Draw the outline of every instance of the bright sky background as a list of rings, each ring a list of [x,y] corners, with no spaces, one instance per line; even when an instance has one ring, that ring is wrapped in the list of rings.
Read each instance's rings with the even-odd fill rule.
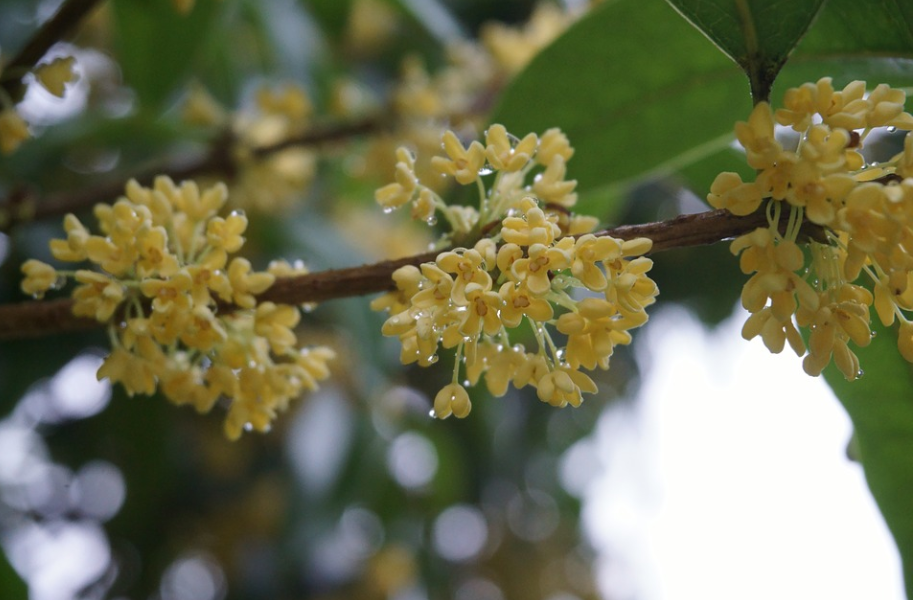
[[[810,598],[903,600],[904,596],[897,550],[865,484],[861,468],[847,459],[844,452],[851,433],[850,421],[823,380],[806,376],[795,354],[771,355],[759,340],[744,342],[739,333],[746,314],[740,311],[714,331],[709,331],[682,309],[669,309],[656,315],[643,332],[638,358],[647,376],[636,401],[605,413],[594,438],[586,441],[602,464],[603,472],[586,490],[583,525],[598,551],[600,588],[613,600],[750,599],[806,600]]]

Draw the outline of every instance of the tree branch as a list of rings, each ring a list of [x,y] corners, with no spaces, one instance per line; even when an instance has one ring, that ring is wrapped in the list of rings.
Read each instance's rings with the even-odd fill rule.
[[[101,0],[66,0],[55,14],[49,19],[43,23],[26,44],[3,69],[3,74],[10,73],[10,79],[4,77],[0,86],[7,95],[14,101],[19,101],[24,91],[24,86],[22,82],[22,74],[31,70],[53,45],[68,35],[79,22],[101,2]]]
[[[9,231],[13,226],[25,222],[58,216],[86,209],[97,203],[111,203],[124,193],[124,179],[118,179],[81,190],[51,194],[43,198],[24,190],[13,193],[0,205],[0,211],[6,211],[6,220],[0,220],[0,231]],[[157,176],[167,176],[176,181],[191,179],[204,174],[218,174],[229,180],[234,178],[239,167],[232,152],[235,141],[230,131],[226,131],[212,142],[209,152],[202,156],[184,161],[180,166],[171,166],[164,162],[125,178],[135,179],[143,186],[150,187]],[[336,123],[315,127],[300,135],[294,136],[273,144],[252,149],[252,154],[257,160],[291,147],[302,146],[317,146],[379,131],[383,128],[384,121],[378,115],[347,123]]]
[[[439,252],[435,251],[395,260],[348,268],[323,271],[294,277],[277,279],[273,286],[258,296],[258,300],[294,305],[362,295],[393,289],[392,273],[404,265],[419,265],[424,262],[433,261]],[[726,211],[719,210],[680,216],[670,220],[639,225],[626,225],[597,233],[624,239],[647,237],[654,241],[652,252],[709,244],[735,237],[767,225],[766,216],[761,212],[745,217],[737,217]],[[46,336],[59,333],[82,331],[99,327],[103,324],[91,319],[72,316],[72,299],[49,300],[0,305],[0,340],[6,340]],[[224,310],[233,310],[233,306],[224,306]]]

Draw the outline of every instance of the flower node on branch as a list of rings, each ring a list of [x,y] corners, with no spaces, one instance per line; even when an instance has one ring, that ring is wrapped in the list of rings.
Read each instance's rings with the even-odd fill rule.
[[[479,190],[479,208],[449,205],[415,175],[413,154],[401,147],[394,182],[377,190],[376,200],[388,212],[411,203],[413,216],[431,222],[441,213],[452,230],[443,239],[476,239],[472,245],[441,252],[433,262],[399,268],[393,276],[398,289],[376,299],[371,307],[391,313],[381,332],[400,338],[402,363],[428,366],[437,362],[439,349],[456,348],[452,381],[435,396],[433,415],[465,417],[472,407],[466,388],[483,378],[490,393],[502,397],[510,385],[535,387],[541,400],[555,406],[580,405],[583,392],[596,392],[595,382],[580,369],[607,369],[615,347],[631,343],[630,330],[647,322],[646,310],[659,291],[647,274],[653,262],[644,256],[653,246],[648,238],[624,240],[591,234],[597,219],[572,214],[576,181],[565,181],[565,163],[574,154],[565,135],[556,129],[518,139],[497,124],[489,127],[484,144],[476,140],[465,146],[452,131],[443,134],[444,155],[431,159],[440,174]],[[529,351],[515,340],[525,335],[535,339],[536,351]],[[563,348],[557,340],[567,340]]]
[[[132,181],[127,184],[126,195],[113,204],[94,207],[102,235],[92,234],[72,213],[63,219],[67,238],[50,241],[51,252],[60,262],[89,262],[89,268],[62,271],[34,259],[24,262],[22,290],[36,297],[62,286],[70,276],[78,284],[72,292],[75,314],[107,322],[112,351],[98,371],[98,377],[122,384],[129,394],[153,394],[157,389],[175,404],[190,404],[200,412],[207,412],[220,401],[228,408],[224,431],[234,440],[245,430],[267,431],[276,415],[304,391],[317,389],[317,382],[328,377],[327,363],[335,354],[326,346],[298,350],[295,329],[301,317],[297,307],[257,301],[256,296],[270,287],[276,278],[306,273],[304,266],[275,261],[266,272],[255,272],[247,258],[228,257],[241,249],[248,220],[240,210],[223,217],[218,214],[228,198],[225,186],[220,184],[201,192],[193,181],[177,186],[167,177],[159,177],[151,190]],[[240,310],[218,312],[218,303],[234,303]]]
[[[913,130],[913,116],[904,111],[905,92],[881,84],[867,94],[865,82],[855,81],[836,92],[829,77],[786,91],[783,108],[773,112],[767,102],[756,105],[747,122],[736,123],[735,133],[746,152],[748,164],[758,170],[754,181],[743,182],[737,173],[721,173],[712,184],[708,200],[712,206],[744,216],[766,204],[769,226],[739,237],[731,245],[732,254],[740,255],[741,270],[751,276],[742,291],[742,305],[752,313],[741,332],[747,340],[760,335],[769,350],[778,354],[787,343],[803,360],[804,371],[817,377],[832,360],[848,381],[863,375],[859,361],[850,344],[866,347],[872,339],[870,309],[872,304],[885,327],[900,321],[898,347],[906,360],[913,362],[913,325],[904,312],[913,310],[913,260],[908,251],[913,245],[913,134],[907,133],[903,151],[886,162],[867,164],[862,152],[866,138],[877,128]],[[823,229],[821,240],[810,240],[807,258],[797,244],[804,219]],[[797,149],[788,150],[775,138],[775,122],[801,133]],[[855,283],[864,272],[874,286],[874,293]],[[789,212],[785,231],[780,225],[785,210]]]

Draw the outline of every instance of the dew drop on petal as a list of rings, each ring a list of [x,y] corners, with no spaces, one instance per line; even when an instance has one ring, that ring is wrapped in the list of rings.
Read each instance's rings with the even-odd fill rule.
[[[253,424],[250,422],[246,422],[243,427],[244,431],[249,432],[253,431]]]
[[[434,409],[431,409],[428,414],[429,414],[429,417],[434,418],[436,418],[436,413]]]
[[[861,368],[856,374],[856,378],[862,378],[864,374],[864,372]]]
[[[232,216],[238,216],[242,217],[246,216],[245,210],[241,209],[235,209],[230,212],[231,217]]]
[[[896,132],[897,131],[897,127],[895,126],[888,126],[886,129],[887,132],[892,134]]]
[[[58,290],[62,288],[66,284],[67,278],[63,275],[58,275],[52,284],[51,283],[50,289],[54,290]]]
[[[479,167],[478,174],[481,176],[492,174],[495,170],[491,164],[486,161],[480,169]]]
[[[425,223],[430,226],[433,226],[437,224],[437,218],[434,216],[432,216],[426,219],[425,218]]]
[[[385,214],[391,214],[394,210],[394,208],[390,206],[386,206],[382,208],[382,212]]]
[[[467,388],[471,386],[471,384],[469,380],[467,379],[465,380],[464,380],[462,385]]]

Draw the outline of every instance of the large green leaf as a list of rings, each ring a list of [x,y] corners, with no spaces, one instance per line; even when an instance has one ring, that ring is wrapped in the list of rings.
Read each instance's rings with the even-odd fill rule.
[[[895,331],[881,329],[869,347],[857,350],[865,375],[859,380],[848,383],[833,365],[825,371],[825,377],[853,421],[858,450],[868,484],[893,535],[900,551],[908,597],[913,598],[913,498],[913,370],[897,351]]]
[[[602,202],[607,197],[598,190],[637,177],[729,132],[735,120],[747,114],[751,106],[743,76],[737,68],[661,0],[620,0],[602,5],[570,28],[561,38],[537,56],[505,92],[492,118],[519,135],[558,126],[563,129],[577,150],[569,166],[569,175],[577,179],[582,197],[580,209],[604,216],[609,208],[586,200],[588,194]]]
[[[668,0],[673,6],[741,67],[749,78],[752,94],[756,101],[769,101],[770,89],[778,73],[796,44],[806,31],[821,7],[822,0]]]
[[[669,173],[705,159],[726,147],[734,121],[746,119],[752,103],[743,72],[661,0],[617,0],[594,9],[545,50],[507,88],[491,118],[519,134],[558,126],[565,130],[577,151],[569,166],[569,175],[579,180],[580,210],[606,216],[623,196],[617,192],[627,184],[650,173]],[[841,85],[855,78],[906,86],[913,78],[913,36],[910,32],[912,5],[884,0],[865,4],[853,0],[835,0],[827,3],[778,76],[772,100],[777,105],[785,88],[830,75]]]
[[[194,59],[213,29],[215,17],[223,3],[212,0],[199,0],[188,15],[180,15],[171,2],[163,0],[120,0],[112,3],[116,27],[116,46],[119,60],[126,81],[138,94],[143,106],[157,106],[166,100],[171,92],[188,76],[194,63]]]

